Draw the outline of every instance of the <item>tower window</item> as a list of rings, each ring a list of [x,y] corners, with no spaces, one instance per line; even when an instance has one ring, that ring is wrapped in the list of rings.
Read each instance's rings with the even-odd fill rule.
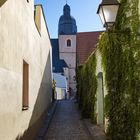
[[[71,47],[71,40],[69,38],[67,41],[67,47]]]
[[[29,66],[24,60],[23,62],[23,88],[22,103],[22,110],[27,110],[29,107]]]

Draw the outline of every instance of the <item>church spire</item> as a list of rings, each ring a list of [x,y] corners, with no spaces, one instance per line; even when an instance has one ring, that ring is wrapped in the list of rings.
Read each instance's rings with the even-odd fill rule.
[[[71,16],[70,11],[70,6],[67,4],[65,4],[63,8],[63,14],[60,18],[59,20],[58,33],[60,35],[65,35],[63,34],[68,35],[73,35],[77,33],[77,28],[75,19]],[[67,0],[66,1],[67,3]]]
[[[70,16],[70,6],[67,4],[66,4],[63,9],[63,12],[65,16]]]

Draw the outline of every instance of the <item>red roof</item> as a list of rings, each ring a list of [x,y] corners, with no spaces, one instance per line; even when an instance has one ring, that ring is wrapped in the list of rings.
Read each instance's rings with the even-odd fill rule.
[[[78,65],[83,65],[87,59],[91,54],[94,50],[95,52],[97,41],[98,43],[99,35],[103,32],[101,31],[96,31],[94,32],[85,32],[77,33],[77,59]]]

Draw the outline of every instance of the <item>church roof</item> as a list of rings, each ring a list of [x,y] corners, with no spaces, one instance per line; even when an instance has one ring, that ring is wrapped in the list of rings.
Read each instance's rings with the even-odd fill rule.
[[[63,14],[60,18],[59,21],[58,30],[58,34],[61,35],[72,35],[77,33],[77,30],[76,21],[70,14],[70,6],[67,4],[66,4],[63,9]]]
[[[85,32],[77,33],[77,57],[78,65],[83,65],[87,59],[91,54],[94,50],[95,52],[97,41],[98,43],[99,35],[103,32],[101,31],[96,31],[94,32]]]
[[[63,69],[64,67],[68,67],[65,61],[64,60],[60,60],[59,55],[59,46],[58,39],[51,39],[52,49],[52,58],[53,68],[53,72],[58,73],[63,73],[64,72]]]

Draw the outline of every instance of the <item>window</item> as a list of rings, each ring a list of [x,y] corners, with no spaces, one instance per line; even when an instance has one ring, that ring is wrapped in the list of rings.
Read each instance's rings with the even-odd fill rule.
[[[67,47],[71,47],[71,40],[69,38],[67,41]]]
[[[27,110],[29,107],[29,66],[23,59],[23,88],[22,103],[22,110]]]

